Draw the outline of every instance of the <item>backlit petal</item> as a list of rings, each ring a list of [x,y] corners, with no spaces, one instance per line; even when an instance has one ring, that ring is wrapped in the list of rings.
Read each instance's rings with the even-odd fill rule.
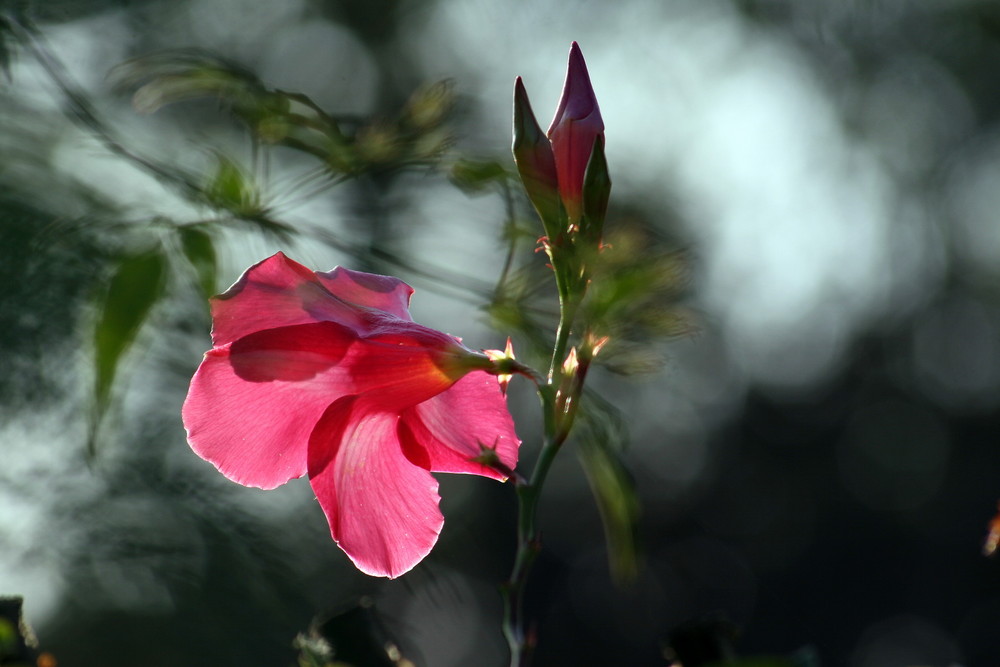
[[[397,435],[398,415],[379,410],[368,397],[352,397],[341,398],[327,409],[313,431],[309,445],[309,477],[315,493],[329,521],[333,538],[361,571],[374,576],[398,577],[411,569],[431,551],[444,523],[439,508],[438,484],[429,472],[412,464],[402,453]]]
[[[305,452],[311,429],[328,405],[342,397],[371,391],[381,410],[396,413],[448,389],[456,378],[441,367],[452,361],[437,348],[421,346],[420,342],[436,343],[434,336],[384,342],[357,338],[351,329],[332,322],[319,322],[259,331],[208,352],[193,379],[182,414],[192,448],[231,479],[245,485],[272,488],[305,473]]]
[[[502,463],[513,470],[516,464],[519,444],[512,419],[496,378],[482,371],[477,371],[468,374],[446,391],[403,412],[400,424],[400,438],[404,446],[404,453],[417,465],[435,472],[470,473],[502,480],[504,476],[501,472],[469,460],[480,455],[482,446],[493,448]]]
[[[306,473],[328,518],[334,538],[363,572],[396,578],[416,565],[433,548],[443,523],[433,471],[467,472],[502,479],[500,471],[469,462],[486,447],[494,447],[503,466],[514,467],[519,443],[495,378],[482,371],[493,364],[488,357],[465,348],[455,337],[412,322],[407,308],[412,289],[398,279],[340,269],[318,274],[278,253],[249,269],[226,293],[212,300],[214,348],[207,353],[192,381],[182,412],[191,448],[232,480],[248,486],[272,488]]]
[[[327,320],[350,324],[360,316],[349,306],[331,296],[312,271],[279,252],[251,267],[225,292],[211,300],[213,323],[212,336],[215,346],[226,344],[251,333],[271,328]]]
[[[198,455],[214,464],[228,478],[243,485],[270,489],[305,474],[308,438],[316,421],[332,400],[331,396],[314,392],[303,392],[300,383],[287,381],[259,382],[248,381],[237,374],[231,361],[229,347],[210,350],[193,378],[182,411],[182,415],[191,447]]]
[[[331,294],[347,302],[387,312],[401,319],[412,320],[407,307],[414,289],[402,281],[393,277],[354,271],[340,266],[329,272],[317,272],[316,276]]]

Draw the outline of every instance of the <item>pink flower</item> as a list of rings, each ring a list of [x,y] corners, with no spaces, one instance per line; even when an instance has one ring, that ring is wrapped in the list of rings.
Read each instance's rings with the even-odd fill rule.
[[[497,459],[510,470],[516,465],[519,443],[497,379],[485,371],[492,366],[487,356],[468,349],[453,337],[413,322],[407,309],[412,288],[395,278],[338,268],[326,273],[314,272],[279,253],[250,268],[228,291],[212,300],[213,344],[192,380],[182,413],[191,448],[228,478],[242,485],[270,489],[307,473],[335,540],[360,570],[372,575],[395,578],[412,568],[430,552],[443,526],[437,483],[431,472],[471,473],[503,481],[503,473],[474,461],[484,446],[495,449]]]

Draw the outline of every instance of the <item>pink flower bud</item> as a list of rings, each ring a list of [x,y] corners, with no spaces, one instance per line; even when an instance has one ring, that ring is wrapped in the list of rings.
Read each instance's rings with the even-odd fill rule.
[[[560,194],[571,224],[577,223],[581,218],[584,178],[588,164],[598,136],[603,145],[604,125],[583,56],[577,43],[573,42],[570,50],[567,73],[562,95],[554,118],[547,133],[553,150]]]

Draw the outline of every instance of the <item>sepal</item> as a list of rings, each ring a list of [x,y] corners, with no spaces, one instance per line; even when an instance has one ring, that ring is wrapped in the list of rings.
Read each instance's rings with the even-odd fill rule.
[[[512,150],[519,174],[528,196],[542,220],[546,234],[551,238],[555,238],[565,226],[566,215],[560,196],[554,153],[550,142],[536,120],[521,78],[517,77],[514,90],[513,135]]]
[[[604,140],[603,135],[597,135],[595,139],[584,177],[583,186],[583,217],[580,224],[581,235],[586,242],[600,243],[605,218],[612,184],[608,174],[608,169],[604,149]]]

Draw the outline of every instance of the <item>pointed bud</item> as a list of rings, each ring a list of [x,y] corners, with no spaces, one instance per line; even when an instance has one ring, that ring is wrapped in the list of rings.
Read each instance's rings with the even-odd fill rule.
[[[569,353],[565,359],[562,366],[563,374],[566,376],[571,376],[575,374],[579,367],[578,355],[576,347],[572,347]]]
[[[583,190],[585,173],[596,143],[599,138],[603,148],[604,125],[583,56],[577,43],[573,42],[570,52],[566,78],[560,102],[548,133],[554,155],[560,193],[571,225],[577,223],[583,213]]]
[[[521,78],[517,76],[514,92],[513,137],[512,151],[523,184],[531,201],[542,220],[546,233],[554,238],[563,226],[562,222],[565,216],[560,198],[556,167],[552,146],[539,125],[533,112]]]

